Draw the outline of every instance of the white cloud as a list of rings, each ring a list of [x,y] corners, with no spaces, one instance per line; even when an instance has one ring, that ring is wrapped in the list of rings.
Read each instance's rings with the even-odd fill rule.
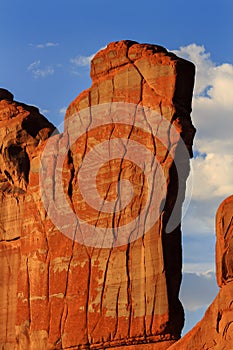
[[[58,43],[50,42],[45,42],[47,43],[42,43],[34,45],[35,44],[30,44],[30,46],[33,46],[40,49],[52,47],[56,47],[60,45]]]
[[[200,147],[206,146],[210,149],[209,145],[209,141],[213,142],[226,140],[226,135],[228,140],[232,142],[231,132],[229,130],[231,130],[233,125],[232,111],[233,107],[233,65],[224,63],[225,64],[217,65],[210,59],[210,54],[205,52],[205,47],[193,44],[175,51],[180,56],[190,60],[196,64],[196,77],[193,102],[193,109],[192,118],[197,129],[196,145],[199,140],[203,141],[197,145]],[[218,148],[214,147],[214,151],[218,151]],[[212,152],[214,144],[211,145]],[[208,142],[204,142],[206,139]]]
[[[64,115],[66,113],[67,107],[62,107],[59,111],[60,114]]]
[[[200,145],[200,150],[203,149],[207,154],[205,158],[199,157],[193,160],[193,191],[192,198],[202,200],[215,197],[220,198],[229,196],[233,191],[233,144],[231,148],[232,154],[225,154],[224,147],[219,144],[219,149],[215,149],[214,144],[212,144],[212,152],[211,149],[211,144],[207,147]],[[224,139],[222,141],[224,144]]]
[[[205,52],[205,50],[204,46],[199,46],[195,44],[190,44],[190,45],[183,47],[182,47],[178,50],[176,50],[172,51],[179,56],[189,60],[196,64],[196,68],[197,66],[196,79],[194,94],[200,94],[205,90],[208,85],[211,85],[212,80],[211,75],[211,71],[214,67],[214,63],[212,62],[210,58],[210,54]]]
[[[197,262],[199,263],[185,263],[184,265],[183,272],[183,276],[186,274],[201,274],[206,272],[207,271],[212,271],[215,266],[213,266],[213,264],[209,262],[201,263]],[[196,285],[196,288],[198,288],[198,285]]]
[[[211,55],[205,51],[204,46],[200,46],[192,44],[175,51],[177,55],[193,62],[196,66],[196,77],[193,101],[192,121],[197,129],[197,133],[194,142],[194,149],[197,155],[192,161],[192,170],[193,182],[192,199],[191,204],[184,219],[183,228],[188,232],[199,234],[207,232],[214,234],[215,214],[218,206],[224,198],[233,193],[233,139],[232,135],[233,125],[233,65],[227,63],[217,64],[211,59]]]
[[[78,67],[82,67],[89,66],[92,59],[93,59],[97,52],[98,52],[106,48],[106,46],[101,48],[95,53],[90,55],[85,56],[79,55],[78,54],[75,58],[71,58],[70,61],[72,64]]]
[[[89,65],[91,61],[94,56],[94,54],[93,54],[89,56],[82,56],[80,55],[70,59],[70,62],[76,66],[81,67],[89,66]]]
[[[193,102],[192,120],[197,129],[197,133],[194,142],[194,149],[196,156],[192,161],[192,180],[191,202],[182,224],[183,238],[184,267],[183,280],[180,293],[180,298],[185,310],[186,320],[185,332],[192,327],[203,315],[206,308],[212,303],[218,292],[214,270],[215,266],[215,217],[217,209],[223,199],[233,193],[233,140],[232,136],[233,124],[233,65],[227,63],[217,64],[211,59],[211,55],[205,51],[205,47],[192,44],[175,51],[177,55],[193,62],[196,66],[196,75]],[[212,271],[205,272],[211,267]]]
[[[45,109],[41,109],[40,112],[42,115],[46,115],[49,114],[49,110]]]
[[[54,68],[51,66],[47,66],[43,68],[41,68],[41,64],[40,60],[38,60],[33,62],[28,66],[27,71],[31,72],[34,78],[36,79],[40,78],[44,78],[50,75],[53,75],[54,73]]]
[[[208,245],[203,247],[203,240],[207,236],[211,236],[215,235],[215,216],[217,209],[219,205],[222,200],[222,197],[211,197],[207,199],[203,199],[197,198],[196,200],[193,198],[186,214],[184,217],[182,224],[182,231],[185,238],[194,236],[199,238],[199,242],[201,249],[195,253],[199,255],[198,256],[200,267],[206,257],[203,248],[208,249]],[[212,265],[214,265],[215,257],[215,252],[213,246],[212,259]],[[186,254],[188,248],[184,242],[184,254]],[[203,255],[199,254],[202,250]]]

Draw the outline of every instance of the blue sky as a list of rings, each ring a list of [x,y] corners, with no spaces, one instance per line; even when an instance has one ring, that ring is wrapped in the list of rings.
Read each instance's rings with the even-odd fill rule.
[[[212,59],[217,63],[233,61],[233,50],[231,46],[233,28],[231,0],[218,2],[213,0],[189,2],[180,0],[176,1],[126,1],[120,0],[116,2],[103,0],[95,1],[65,0],[48,1],[10,0],[1,0],[0,26],[2,35],[0,44],[1,54],[0,81],[3,86],[13,90],[16,99],[40,106],[43,110],[49,110],[49,118],[56,123],[61,116],[58,116],[59,109],[67,105],[80,92],[90,84],[88,68],[77,71],[74,75],[74,68],[70,60],[78,55],[88,56],[96,52],[110,42],[125,39],[161,44],[169,49],[175,49],[193,43],[200,45],[205,45],[207,52],[211,52]],[[46,76],[35,79],[28,68],[34,62],[38,62],[38,68],[51,73]],[[55,46],[37,47],[52,42]]]
[[[212,301],[216,291],[214,268],[215,252],[214,217],[216,210],[222,199],[233,192],[232,180],[233,160],[232,156],[233,96],[233,47],[232,43],[233,23],[233,0],[212,1],[206,0],[187,1],[182,0],[172,1],[108,1],[104,0],[94,1],[72,0],[42,0],[38,2],[30,0],[1,0],[0,25],[1,38],[0,43],[0,85],[13,93],[16,100],[38,106],[43,114],[57,126],[63,121],[65,109],[74,98],[83,90],[89,87],[91,83],[89,76],[89,57],[110,42],[125,39],[158,44],[174,51],[179,55],[193,61],[197,66],[196,84],[193,103],[193,121],[198,130],[195,143],[196,158],[192,162],[192,177],[193,187],[188,192],[191,201],[187,209],[183,224],[184,277],[181,295],[186,311],[186,332],[200,318],[208,304]],[[198,291],[206,285],[206,281],[211,282],[204,298]],[[185,290],[189,294],[189,298],[185,297]]]

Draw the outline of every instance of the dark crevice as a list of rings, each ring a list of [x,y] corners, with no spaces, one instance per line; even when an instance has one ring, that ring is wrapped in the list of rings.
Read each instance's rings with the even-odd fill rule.
[[[20,236],[16,236],[18,237],[15,237],[11,239],[0,240],[0,242],[11,242],[15,241],[20,240]]]
[[[217,333],[219,333],[219,325],[222,318],[222,314],[219,310],[217,317],[217,321],[216,328]]]

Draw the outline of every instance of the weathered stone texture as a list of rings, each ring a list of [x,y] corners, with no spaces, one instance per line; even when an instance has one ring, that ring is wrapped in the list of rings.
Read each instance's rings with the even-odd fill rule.
[[[20,260],[13,262],[18,266],[18,283],[11,289],[14,294],[17,287],[17,299],[11,313],[15,318],[17,349],[39,350],[44,349],[104,349],[110,347],[120,349],[127,345],[129,349],[166,349],[179,338],[183,323],[183,310],[178,296],[181,279],[181,230],[178,224],[169,235],[165,233],[167,223],[177,200],[178,185],[181,185],[176,216],[179,223],[185,190],[185,182],[189,172],[189,157],[176,159],[181,138],[192,156],[192,142],[195,131],[190,118],[192,93],[194,78],[194,67],[190,62],[180,59],[160,46],[124,41],[111,44],[94,57],[91,66],[92,87],[81,94],[70,105],[66,114],[64,134],[53,136],[48,157],[40,159],[45,145],[39,136],[46,128],[32,135],[35,127],[26,126],[27,137],[21,140],[17,160],[8,152],[1,163],[2,174],[5,169],[22,193],[23,218],[17,206],[10,211],[12,219],[17,227],[13,229],[7,223],[8,213],[2,225],[8,225],[2,235],[20,238]],[[39,173],[41,165],[46,179],[55,178],[59,162],[59,153],[62,148],[69,149],[63,166],[62,179],[63,191],[56,182],[52,190],[53,201],[62,202],[62,190],[73,212],[97,226],[106,228],[123,224],[138,215],[147,194],[142,171],[125,158],[123,162],[112,160],[102,165],[98,174],[100,196],[110,201],[117,196],[116,184],[119,179],[130,178],[134,185],[135,199],[122,215],[109,214],[97,212],[84,203],[77,179],[83,159],[96,144],[124,136],[125,139],[145,144],[148,149],[155,153],[163,171],[168,194],[158,205],[165,205],[158,219],[150,229],[132,242],[111,248],[89,246],[65,236],[48,215],[51,205],[51,198],[45,196],[42,203]],[[91,114],[96,104],[125,102],[150,108],[169,123],[158,125],[157,133],[166,140],[172,155],[161,141],[136,127],[110,124],[91,130],[94,120],[88,120],[86,131],[75,143],[71,142],[73,115],[88,107]],[[174,157],[182,167],[181,182],[177,179]],[[15,104],[3,101],[6,106],[6,119],[9,125],[9,111]],[[175,136],[170,133],[170,124],[177,130]],[[65,215],[56,219],[64,226]],[[76,238],[81,234],[77,226],[75,232]],[[11,139],[14,144],[17,135],[13,133]],[[15,222],[17,216],[24,220]],[[2,344],[7,340],[3,337]],[[14,313],[17,306],[16,317]]]
[[[233,196],[230,196],[221,204],[217,212],[216,219],[216,233],[217,237],[216,250],[216,270],[217,280],[219,287],[223,287],[223,286],[230,281],[233,281]]]
[[[23,227],[24,217],[24,209],[27,187],[33,172],[32,163],[37,154],[41,144],[54,131],[54,127],[40,114],[37,108],[13,101],[13,95],[5,89],[0,89],[0,193],[0,259],[1,263],[0,268],[0,348],[13,350],[16,342],[16,329],[15,329],[17,314],[18,275],[21,258],[21,244],[20,239]],[[30,219],[32,227],[35,219],[32,214]]]

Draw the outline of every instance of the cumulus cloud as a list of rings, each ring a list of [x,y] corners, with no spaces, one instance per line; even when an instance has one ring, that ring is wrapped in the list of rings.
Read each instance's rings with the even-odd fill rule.
[[[50,75],[53,75],[54,73],[54,68],[51,66],[47,66],[42,68],[40,60],[38,60],[33,62],[28,66],[27,71],[31,72],[34,78],[36,79],[40,78],[44,78]]]
[[[233,171],[233,143],[230,147],[232,148],[228,152],[232,151],[232,154],[225,154],[225,145],[221,147],[220,141],[218,144],[219,148],[215,149],[216,144],[214,143],[211,145],[207,145],[207,147],[201,145],[200,149],[204,149],[207,154],[205,158],[199,157],[193,160],[193,199],[205,200],[206,199],[215,197],[220,198],[228,196],[233,193],[233,176],[232,178]],[[222,139],[222,143],[224,143],[224,139]]]
[[[211,72],[215,65],[214,64],[211,60],[210,57],[210,53],[206,53],[205,48],[204,46],[200,46],[195,44],[190,44],[190,45],[183,47],[182,47],[178,50],[176,50],[172,51],[180,57],[182,57],[191,61],[195,64],[197,68],[196,77],[195,89],[194,91],[195,95],[198,95],[203,93],[207,87],[211,85],[212,80],[212,76]]]
[[[215,213],[218,206],[224,198],[233,193],[233,183],[232,179],[233,167],[233,140],[232,136],[233,122],[233,65],[228,63],[216,64],[211,58],[210,53],[207,53],[204,46],[200,46],[195,44],[192,44],[174,51],[177,55],[193,62],[196,66],[196,77],[193,101],[193,106],[192,119],[197,131],[194,143],[195,157],[192,161],[192,178],[193,186],[191,196],[191,204],[184,219],[184,226],[187,232],[199,234],[206,232],[214,234]]]
[[[206,153],[211,151],[218,152],[221,145],[223,146],[226,141],[233,143],[231,130],[233,125],[232,111],[233,107],[233,65],[224,63],[225,64],[218,65],[211,60],[210,54],[205,52],[205,47],[192,44],[174,51],[180,56],[190,60],[196,64],[196,77],[193,102],[193,111],[192,116],[194,123],[197,128],[197,133],[195,145],[199,151],[203,152],[207,151]],[[232,154],[231,150],[227,150]]]
[[[233,140],[232,136],[233,124],[233,65],[227,63],[217,64],[211,58],[210,53],[206,52],[205,47],[192,44],[175,51],[177,55],[193,62],[196,66],[196,75],[193,102],[192,119],[197,131],[194,143],[195,158],[191,161],[192,165],[192,170],[189,182],[189,193],[191,200],[189,207],[182,223],[183,237],[184,267],[183,280],[180,293],[180,297],[185,310],[186,318],[186,324],[184,332],[188,331],[203,315],[208,306],[214,299],[218,292],[215,274],[215,217],[216,211],[222,200],[233,193]]]
[[[203,239],[207,237],[215,239],[215,215],[221,201],[222,201],[222,197],[211,197],[207,199],[196,199],[192,198],[191,202],[182,223],[182,229],[184,237],[191,237],[189,236],[197,237],[199,240],[200,249],[198,254],[198,249],[195,253],[199,259],[200,265],[206,257],[204,249],[209,249],[208,243],[205,242],[206,246],[203,246]],[[215,251],[213,246],[212,257],[212,267],[214,266],[215,256]],[[185,246],[184,253],[186,253],[188,248],[189,247]]]

